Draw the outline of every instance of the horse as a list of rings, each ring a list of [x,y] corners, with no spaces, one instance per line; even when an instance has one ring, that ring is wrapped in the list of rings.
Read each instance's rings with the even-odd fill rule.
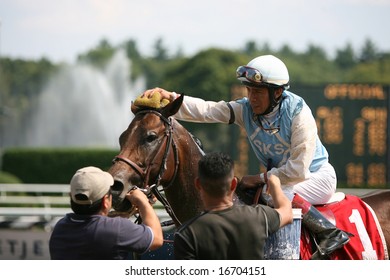
[[[178,111],[183,101],[183,94],[174,101],[159,109],[144,107],[139,107],[132,105],[131,109],[135,116],[128,127],[119,137],[120,152],[113,160],[112,166],[107,170],[114,177],[114,183],[112,187],[113,207],[118,212],[132,212],[132,204],[124,198],[126,193],[134,188],[140,188],[148,195],[154,195],[164,206],[176,227],[202,212],[202,202],[194,186],[194,181],[197,175],[198,168],[197,163],[204,154],[200,142],[172,116]],[[390,190],[365,196],[360,198],[373,209],[384,233],[383,243],[390,245]],[[308,232],[302,229],[301,242],[301,259],[309,259],[314,249],[312,245],[315,241],[308,241],[304,234]],[[306,254],[303,254],[303,249],[306,249]],[[388,252],[389,248],[383,249]]]
[[[126,193],[134,187],[139,187],[149,194],[153,194],[161,202],[177,227],[187,220],[200,213],[202,209],[200,197],[194,186],[194,181],[198,171],[197,163],[204,154],[200,142],[177,121],[170,117],[178,111],[183,101],[183,95],[174,102],[168,104],[160,110],[144,107],[139,107],[132,105],[131,109],[135,116],[128,127],[119,137],[120,153],[113,159],[113,164],[108,171],[114,178],[114,184],[111,188],[113,196],[113,208],[119,212],[129,211],[132,207],[130,202],[124,198]]]
[[[372,208],[375,213],[384,235],[385,241],[387,245],[387,250],[389,253],[390,243],[390,208],[389,204],[390,200],[390,190],[378,190],[380,191],[374,191],[366,194],[361,197],[364,202]]]

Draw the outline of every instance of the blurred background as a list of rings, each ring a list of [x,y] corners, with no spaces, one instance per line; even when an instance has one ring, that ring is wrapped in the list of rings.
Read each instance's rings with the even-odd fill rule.
[[[340,189],[353,192],[390,187],[389,133],[390,53],[390,0],[338,0],[318,1],[302,0],[290,1],[210,0],[182,1],[146,0],[142,1],[122,0],[71,0],[63,1],[41,0],[0,0],[0,259],[49,259],[48,242],[53,225],[69,210],[69,181],[77,169],[91,165],[107,170],[119,150],[118,139],[133,118],[130,108],[131,102],[147,88],[162,87],[172,91],[215,101],[236,99],[246,95],[245,90],[235,78],[235,69],[258,55],[272,54],[282,59],[289,69],[292,92],[302,96],[310,106],[316,119],[321,139],[329,151],[331,163],[335,166]],[[244,132],[235,126],[211,124],[205,125],[181,122],[185,127],[202,141],[206,151],[223,151],[232,155],[236,162],[236,175],[254,174],[262,170],[250,149]],[[172,259],[172,246],[168,241],[162,249],[145,257],[155,259]],[[170,218],[160,204],[155,206],[161,220]],[[172,239],[169,227],[164,230],[166,240]]]
[[[215,101],[236,99],[247,94],[235,78],[235,69],[258,55],[273,54],[285,61],[290,73],[291,91],[305,98],[317,120],[321,139],[329,150],[331,162],[336,168],[340,183],[344,187],[365,187],[386,188],[389,182],[388,135],[388,118],[390,74],[390,38],[388,34],[390,0],[334,0],[317,3],[310,1],[221,1],[215,0],[186,2],[182,1],[101,1],[52,1],[0,0],[0,182],[47,183],[67,183],[75,170],[84,165],[97,165],[106,169],[119,148],[118,139],[133,118],[130,108],[131,101],[146,89],[158,86],[174,91]],[[182,124],[202,141],[206,151],[217,150],[228,152],[236,159],[238,176],[257,172],[261,169],[247,144],[245,136],[237,127],[221,125]]]

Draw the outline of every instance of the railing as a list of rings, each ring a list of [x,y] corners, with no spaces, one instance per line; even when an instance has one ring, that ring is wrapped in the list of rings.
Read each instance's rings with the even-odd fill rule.
[[[36,260],[34,259],[46,260],[50,259],[49,250],[49,240],[51,232],[55,224],[67,213],[72,212],[70,206],[69,185],[21,184],[0,184],[0,260],[23,259]],[[158,202],[154,204],[154,208],[161,222],[171,220],[161,203]],[[171,238],[171,232],[173,226],[163,228],[165,239]],[[165,253],[166,248],[169,244],[160,250]],[[135,216],[129,219],[135,219]]]
[[[49,244],[50,233],[57,221],[67,213],[71,211],[70,206],[69,185],[18,184],[0,184],[0,260],[5,259],[50,259],[48,243]],[[158,252],[144,258],[161,259],[171,258],[171,243],[167,243]],[[160,203],[156,203],[154,207],[161,221],[171,220]],[[337,191],[358,195],[373,191],[368,189],[361,189],[357,190],[351,189],[341,189]],[[172,227],[168,227],[164,229],[164,236],[167,240],[172,239]],[[35,230],[35,227],[43,228],[44,230]],[[156,257],[156,253],[161,254]]]
[[[36,226],[41,227],[48,231],[52,229],[56,222],[67,213],[72,212],[70,206],[69,185],[55,184],[0,184],[0,228],[19,228],[28,229]],[[165,211],[160,203],[156,203],[154,207],[161,221],[165,221],[169,218]]]

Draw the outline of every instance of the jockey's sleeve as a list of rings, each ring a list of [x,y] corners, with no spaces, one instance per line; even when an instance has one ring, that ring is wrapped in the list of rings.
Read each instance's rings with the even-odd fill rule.
[[[295,184],[308,178],[309,174],[309,168],[313,160],[316,148],[317,132],[317,128],[315,120],[308,106],[304,106],[301,111],[292,121],[291,132],[290,156],[285,164],[277,168],[272,168],[269,172],[279,177],[282,185],[290,184]]]
[[[226,102],[224,101],[215,102],[213,101],[206,101],[202,99],[188,96],[184,96],[183,102],[179,110],[175,115],[175,119],[192,122],[207,123],[228,123],[231,119],[231,111]]]

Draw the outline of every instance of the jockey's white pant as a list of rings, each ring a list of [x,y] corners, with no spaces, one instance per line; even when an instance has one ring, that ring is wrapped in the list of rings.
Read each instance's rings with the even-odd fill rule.
[[[293,186],[282,186],[283,191],[290,200],[292,200],[295,193],[299,194],[302,198],[306,200],[310,203],[314,205],[327,203],[335,192],[336,191],[337,181],[336,173],[333,167],[330,163],[325,163],[320,169],[315,172],[310,173],[310,178]]]

